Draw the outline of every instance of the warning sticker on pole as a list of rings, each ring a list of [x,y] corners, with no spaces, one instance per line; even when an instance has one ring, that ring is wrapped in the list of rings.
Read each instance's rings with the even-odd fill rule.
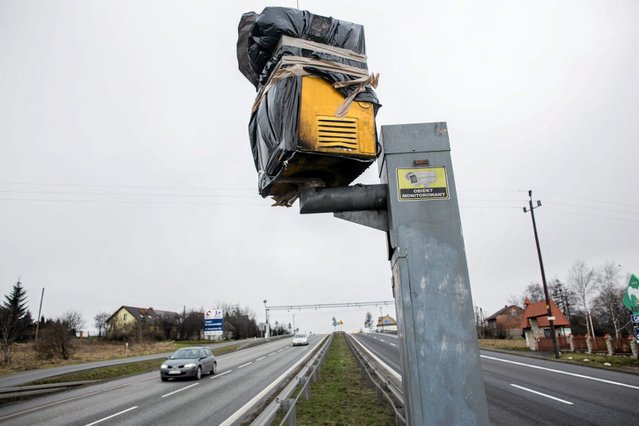
[[[446,200],[450,198],[445,167],[422,167],[418,168],[397,168],[397,174],[398,196],[400,201],[420,201],[438,199]]]

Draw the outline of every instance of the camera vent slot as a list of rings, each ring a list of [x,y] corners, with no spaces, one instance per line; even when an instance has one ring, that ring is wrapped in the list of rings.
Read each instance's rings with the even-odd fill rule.
[[[328,116],[317,116],[318,148],[356,150],[358,149],[358,122],[356,118],[339,118]]]

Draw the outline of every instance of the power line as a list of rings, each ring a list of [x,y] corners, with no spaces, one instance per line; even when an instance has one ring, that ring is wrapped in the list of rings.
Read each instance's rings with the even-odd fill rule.
[[[76,199],[46,199],[24,198],[0,198],[0,201],[39,202],[51,202],[74,203],[99,204],[114,204],[133,205],[138,204],[161,205],[194,205],[227,206],[264,206],[266,203],[243,203],[231,202],[220,200],[220,203],[208,202],[184,202],[172,201],[134,200],[124,201],[126,200],[98,200]]]
[[[123,185],[91,184],[54,183],[30,182],[0,181],[1,185],[32,186],[67,187],[107,188],[139,189],[159,189],[182,190],[197,190],[201,191],[208,190],[244,190],[248,191],[252,189],[241,187],[243,188],[225,187],[200,187],[168,186],[136,185]]]

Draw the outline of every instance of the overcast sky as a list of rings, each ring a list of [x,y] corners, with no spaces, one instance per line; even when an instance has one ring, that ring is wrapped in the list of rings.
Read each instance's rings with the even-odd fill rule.
[[[256,90],[238,71],[235,50],[238,22],[242,13],[274,5],[296,7],[296,1],[50,1],[0,0],[0,294],[6,294],[19,277],[27,290],[31,312],[36,317],[41,289],[45,288],[43,314],[49,319],[71,309],[80,312],[91,329],[94,314],[127,305],[177,311],[234,302],[253,311],[258,321],[264,321],[263,299],[270,305],[308,304],[393,300],[384,233],[325,215],[299,215],[299,207],[275,208],[259,196],[246,127]],[[540,277],[530,216],[523,213],[529,188],[544,205],[535,211],[547,276],[564,280],[576,259],[595,267],[612,260],[621,265],[622,273],[639,272],[639,117],[639,4],[635,1],[530,1],[434,2],[419,0],[380,4],[363,1],[299,1],[300,9],[365,25],[369,69],[380,74],[378,125],[444,121],[448,124],[474,303],[490,315]],[[346,331],[361,328],[367,308],[295,312],[296,324],[303,330],[330,332],[332,316],[343,320]],[[378,184],[376,164],[358,181]],[[292,322],[292,312],[272,313],[272,321]],[[370,307],[376,317],[381,309]]]

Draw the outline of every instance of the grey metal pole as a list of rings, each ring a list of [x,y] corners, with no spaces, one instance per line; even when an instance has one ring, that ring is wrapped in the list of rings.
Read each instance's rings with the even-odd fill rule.
[[[381,126],[383,154],[380,158],[380,178],[388,187],[388,215],[393,287],[399,326],[403,384],[407,422],[411,425],[488,425],[489,420],[474,320],[469,278],[446,123],[427,123],[402,125]]]
[[[554,324],[554,318],[552,314],[551,308],[544,267],[542,258],[534,213],[534,208],[541,206],[541,202],[537,200],[537,206],[533,208],[532,194],[532,190],[529,190],[529,207],[531,215],[537,251],[540,267],[545,300],[553,345],[553,347],[555,358],[559,359],[560,355],[558,347]],[[525,207],[523,212],[526,212]]]

